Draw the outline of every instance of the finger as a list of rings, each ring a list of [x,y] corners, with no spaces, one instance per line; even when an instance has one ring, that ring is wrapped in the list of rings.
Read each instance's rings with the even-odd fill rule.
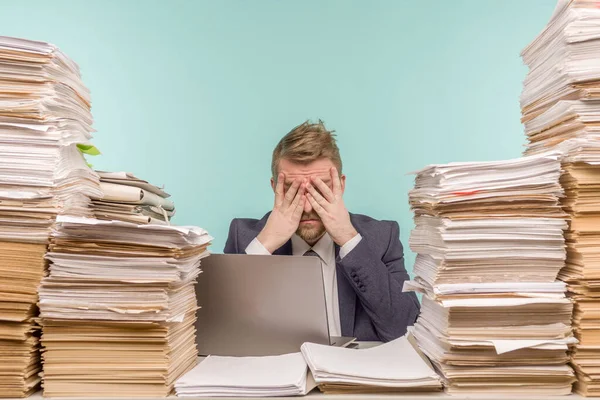
[[[320,178],[316,177],[311,177],[311,179],[313,183],[327,200],[328,202],[332,202],[335,200],[335,196],[331,190]]]
[[[313,186],[309,184],[307,187],[307,190],[312,196],[323,208],[327,209],[331,203],[328,202]]]
[[[316,211],[318,215],[322,218],[325,213],[325,209],[320,205],[310,192],[306,194],[307,199],[311,204],[312,208]]]
[[[300,187],[296,194],[293,201],[290,206],[290,208],[294,213],[300,202],[303,195],[304,195],[305,187],[304,182]]]
[[[301,183],[301,179],[300,181],[297,177],[293,183],[288,190],[285,195],[283,206],[285,207],[290,205],[296,195],[298,190]]]
[[[331,170],[331,177],[333,184],[333,192],[334,196],[338,197],[342,195],[341,181],[337,168],[333,167]]]
[[[297,205],[293,213],[293,219],[299,222],[303,213],[304,207],[306,201],[306,195],[303,193],[298,204]]]
[[[280,207],[282,205],[284,196],[284,184],[285,176],[283,173],[279,173],[277,179],[275,193],[275,205],[276,207]]]

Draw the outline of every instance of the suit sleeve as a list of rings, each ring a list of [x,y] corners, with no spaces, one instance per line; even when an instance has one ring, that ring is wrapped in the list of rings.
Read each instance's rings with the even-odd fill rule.
[[[237,226],[237,220],[233,219],[230,225],[228,237],[223,252],[226,254],[239,254],[244,253],[244,249],[239,249],[238,243]]]
[[[403,248],[399,238],[399,227],[397,222],[392,222],[389,243],[386,251],[383,257],[374,254],[369,245],[368,240],[363,239],[342,259],[338,258],[337,262],[341,265],[344,276],[350,283],[371,320],[380,339],[386,342],[406,334],[407,326],[413,325],[419,313],[419,302],[414,292],[402,293],[403,282],[409,279],[404,263]]]

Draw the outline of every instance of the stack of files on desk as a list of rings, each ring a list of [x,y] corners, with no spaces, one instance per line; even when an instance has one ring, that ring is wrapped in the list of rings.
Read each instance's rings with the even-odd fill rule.
[[[529,68],[529,72],[525,79],[521,96],[522,119],[528,139],[526,154],[540,153],[556,147],[564,148],[568,153],[597,163],[600,159],[598,144],[600,133],[598,129],[600,118],[600,64],[597,55],[600,50],[600,10],[597,6],[597,2],[589,0],[559,0],[554,13],[547,26],[521,53],[523,59]],[[563,142],[575,139],[577,144]]]
[[[566,257],[563,230],[567,228],[566,215],[558,203],[564,192],[559,183],[561,168],[557,152],[537,155],[508,161],[455,163],[430,166],[418,172],[409,200],[415,215],[415,228],[411,235],[410,246],[418,255],[414,269],[415,281],[405,283],[405,289],[424,293],[421,313],[412,331],[419,346],[442,375],[449,393],[569,394],[574,380],[573,370],[567,365],[569,347],[576,343],[570,324],[573,304],[565,295],[566,285],[555,281]]]
[[[49,276],[43,279],[39,293],[42,331],[43,388],[45,397],[86,397],[93,393],[97,397],[137,397],[166,396],[171,394],[175,380],[196,365],[197,353],[195,343],[196,297],[194,285],[200,272],[201,259],[208,255],[207,247],[212,239],[203,229],[195,227],[182,227],[148,224],[138,225],[120,221],[109,221],[63,216],[58,216],[49,248]]]
[[[311,391],[316,385],[325,393],[361,393],[428,392],[441,390],[441,379],[405,336],[388,343],[368,349],[360,350],[308,343],[303,344],[300,353],[266,357],[220,357],[210,356],[178,380],[175,385],[177,396],[182,397],[207,396],[220,397],[262,397],[304,395]]]
[[[437,391],[441,390],[441,383],[440,378],[430,366],[415,349],[405,335],[393,341],[373,348],[359,350],[308,343],[304,343],[301,348],[302,353],[320,390],[326,393],[366,393],[419,392]]]
[[[103,193],[101,197],[92,199],[92,209],[96,218],[106,220],[118,220],[140,224],[145,223],[168,224],[175,211],[174,203],[167,198],[171,196],[162,189],[136,177],[132,173],[118,172],[110,172],[96,171],[100,177],[100,186]]]
[[[90,93],[82,83],[78,66],[57,48],[50,44],[0,36],[0,361],[0,397],[24,397],[37,390],[40,381],[39,326],[34,322],[37,315],[37,288],[45,273],[44,256],[52,224],[57,214],[89,215],[89,196],[100,194],[98,177],[86,164],[78,145],[90,146],[92,117],[90,111]]]
[[[410,237],[410,247],[417,255],[414,272],[430,286],[447,283],[514,281],[519,282],[554,281],[565,260],[563,231],[567,226],[564,213],[559,204],[559,197],[564,194],[559,182],[561,170],[557,154],[544,154],[509,161],[474,163],[453,163],[446,165],[432,165],[418,172],[415,182],[415,187],[410,193],[410,203],[415,215],[415,228]]]
[[[600,63],[596,55],[600,47],[598,36],[600,32],[600,10],[597,6],[597,2],[592,0],[559,0],[550,21],[546,27],[521,53],[523,59],[529,68],[529,72],[524,81],[523,91],[520,99],[524,122],[532,120],[547,111],[558,102],[565,100],[578,100],[591,101],[600,100]]]
[[[573,327],[579,342],[572,354],[572,362],[577,373],[578,381],[575,387],[579,393],[592,396],[600,396],[600,166],[582,162],[572,163],[565,160],[563,164],[564,173],[561,179],[566,195],[563,204],[571,219],[568,231],[566,232],[567,254],[566,264],[559,274],[559,278],[567,282],[570,296],[575,302],[573,321]]]
[[[600,129],[600,38],[600,9],[597,1],[585,0],[560,0],[547,26],[522,52],[523,59],[529,68],[521,98],[522,116],[528,141],[526,155],[553,150],[562,151],[562,166],[564,173],[561,180],[566,196],[561,203],[570,218],[569,227],[565,234],[567,249],[566,267],[559,273],[559,278],[567,282],[569,297],[575,301],[573,324],[575,335],[579,341],[572,353],[572,361],[578,380],[574,387],[578,393],[591,396],[600,396]]]
[[[179,379],[174,386],[178,397],[267,397],[304,395],[311,391],[315,386],[305,361],[301,353],[293,353],[277,356],[255,357],[228,357],[210,356],[201,362],[193,369]]]

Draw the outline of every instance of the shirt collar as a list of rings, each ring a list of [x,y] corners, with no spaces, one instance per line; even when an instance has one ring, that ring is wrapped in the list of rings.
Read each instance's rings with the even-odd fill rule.
[[[329,259],[329,254],[333,246],[333,241],[331,237],[328,233],[325,233],[323,237],[313,246],[312,249],[321,259],[325,261]],[[294,234],[291,239],[292,241],[292,251],[293,255],[302,255],[311,249],[311,246],[296,234]]]

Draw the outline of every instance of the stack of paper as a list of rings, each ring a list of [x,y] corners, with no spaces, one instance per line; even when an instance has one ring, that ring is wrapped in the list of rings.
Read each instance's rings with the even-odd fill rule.
[[[567,246],[567,259],[566,264],[559,274],[559,278],[567,282],[570,296],[575,302],[573,325],[576,336],[580,342],[572,354],[573,365],[577,373],[578,381],[574,388],[580,393],[593,396],[600,395],[600,200],[600,166],[581,162],[571,163],[566,157],[563,164],[564,173],[561,179],[566,195],[563,204],[571,219],[568,231],[565,233]]]
[[[397,392],[420,392],[441,390],[440,378],[426,361],[418,353],[406,336],[373,348],[358,350],[308,343],[302,345],[301,350],[307,363],[320,390],[326,393],[374,393]]]
[[[554,281],[566,258],[563,230],[568,226],[558,200],[563,194],[559,181],[561,170],[557,154],[546,153],[509,161],[457,163],[430,166],[418,172],[410,198],[416,225],[410,239],[411,249],[419,254],[414,269],[415,281],[406,283],[405,289],[424,293],[421,312],[413,331],[420,348],[430,357],[443,376],[449,393],[510,393],[569,394],[574,377],[572,369],[566,365],[568,346],[575,343],[570,326],[572,303],[565,296],[565,284]]]
[[[194,227],[179,227],[149,224],[141,225],[124,222],[59,216],[49,249],[49,276],[43,279],[40,291],[40,313],[43,332],[42,338],[44,371],[43,380],[44,395],[50,397],[122,397],[165,396],[171,393],[175,380],[196,364],[197,354],[195,343],[196,297],[194,287],[202,258],[209,254],[206,249],[212,239],[204,230]]]
[[[45,272],[44,255],[52,223],[58,213],[88,216],[89,196],[100,195],[98,177],[87,165],[81,153],[90,149],[91,128],[90,95],[81,80],[78,66],[53,45],[47,43],[0,37],[0,260],[0,389],[0,397],[21,397],[33,392],[40,381],[39,376],[38,326],[32,320],[37,314],[37,288]]]
[[[103,195],[99,198],[92,199],[92,209],[96,218],[104,220],[118,220],[141,224],[145,223],[168,224],[175,212],[174,203],[166,198],[171,196],[162,189],[136,177],[132,173],[118,172],[109,172],[97,171],[100,177],[100,185]]]
[[[559,183],[560,167],[557,154],[545,154],[508,161],[476,163],[453,163],[446,165],[432,165],[416,173],[415,189],[410,191],[410,203],[415,215],[415,228],[410,238],[410,248],[418,254],[413,273],[430,286],[443,283],[553,281],[564,262],[565,256],[563,231],[566,227],[565,214],[558,203],[563,191]]]
[[[598,122],[600,122],[600,61],[597,56],[600,46],[600,10],[597,6],[597,2],[589,0],[559,0],[552,18],[546,27],[535,40],[522,51],[523,60],[529,67],[529,72],[524,81],[523,91],[521,96],[522,118],[529,141],[527,148],[527,154],[546,151],[550,147],[560,146],[568,153],[597,163],[600,159]],[[564,143],[571,139],[576,139],[574,143]]]
[[[294,353],[277,356],[257,357],[226,357],[210,356],[178,380],[175,385],[176,392],[178,397],[264,397],[305,395],[313,389],[315,385],[301,353]]]
[[[529,69],[521,98],[522,114],[528,141],[526,154],[540,153],[552,149],[561,150],[564,175],[560,178],[566,194],[562,204],[570,217],[570,226],[565,234],[567,246],[566,267],[559,273],[559,278],[567,282],[570,297],[575,300],[573,327],[579,342],[572,354],[572,359],[578,380],[574,389],[583,395],[600,396],[600,128],[600,27],[600,10],[596,1],[560,0],[547,27],[521,54]]]
[[[549,23],[533,42],[522,51],[523,60],[529,66],[530,70],[524,82],[524,88],[521,99],[524,121],[528,121],[542,114],[561,100],[600,100],[600,63],[596,56],[599,48],[598,40],[600,12],[594,0],[559,0]]]

